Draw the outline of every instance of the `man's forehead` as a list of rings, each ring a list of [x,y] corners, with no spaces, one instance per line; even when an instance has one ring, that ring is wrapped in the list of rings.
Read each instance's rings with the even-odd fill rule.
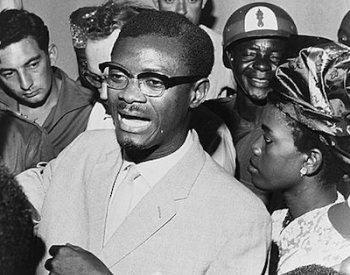
[[[31,37],[26,37],[17,42],[11,44],[0,50],[0,64],[8,66],[17,66],[26,64],[27,62],[40,56],[47,55],[44,51],[40,49],[36,40]]]
[[[125,37],[118,39],[114,46],[112,53],[112,59],[114,55],[119,55],[120,52],[132,52],[128,50],[136,51],[136,49],[140,51],[149,51],[153,50],[153,51],[161,53],[164,55],[172,56],[172,57],[181,55],[182,51],[182,43],[178,39],[174,37],[169,37],[160,35],[150,34],[143,35],[136,37]]]
[[[286,39],[279,37],[255,37],[257,38],[253,38],[242,41],[238,43],[237,42],[236,48],[242,48],[244,49],[248,47],[255,46],[266,49],[270,48],[279,49],[284,49],[286,46]]]
[[[174,74],[180,66],[183,69],[185,69],[185,64],[180,57],[183,51],[181,49],[181,44],[177,39],[173,38],[150,35],[145,35],[138,37],[125,37],[118,40],[113,49],[112,56],[112,61],[128,67],[137,67],[138,72],[143,69],[156,70],[158,68],[165,73]]]

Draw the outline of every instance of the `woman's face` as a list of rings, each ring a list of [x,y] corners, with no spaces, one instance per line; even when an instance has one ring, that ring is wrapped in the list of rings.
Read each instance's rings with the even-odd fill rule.
[[[287,124],[285,116],[279,109],[270,104],[269,104],[263,114],[262,119],[262,126],[263,134],[252,146],[253,155],[252,155],[248,169],[251,174],[253,184],[257,187],[264,190],[285,190],[297,184],[301,180],[300,171],[306,158],[306,155],[298,151],[294,144],[294,140],[292,134],[292,128]]]

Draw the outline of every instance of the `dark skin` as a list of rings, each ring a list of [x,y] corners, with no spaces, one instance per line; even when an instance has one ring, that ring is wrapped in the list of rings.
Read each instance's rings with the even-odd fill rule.
[[[48,259],[45,264],[45,268],[50,271],[49,275],[61,275],[65,274],[78,275],[113,275],[109,270],[98,258],[88,251],[81,248],[68,243],[65,245],[55,245],[50,247],[49,253],[53,258]]]
[[[287,45],[287,39],[276,37],[271,38],[257,38],[239,41],[239,42],[229,49],[228,53],[233,73],[238,84],[237,89],[237,100],[236,109],[242,118],[257,125],[260,125],[260,119],[263,107],[266,103],[267,94],[271,91],[271,80],[277,67],[281,61],[285,52]]]

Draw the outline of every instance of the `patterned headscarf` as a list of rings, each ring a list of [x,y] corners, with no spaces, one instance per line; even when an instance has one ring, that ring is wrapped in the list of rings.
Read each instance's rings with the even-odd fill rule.
[[[294,119],[311,129],[320,132],[323,136],[322,141],[328,145],[333,147],[335,153],[346,163],[350,165],[350,48],[333,42],[303,49],[299,52],[299,56],[285,63],[280,65],[276,71],[276,91],[284,96],[287,100],[289,104],[277,104],[281,111],[287,114]]]

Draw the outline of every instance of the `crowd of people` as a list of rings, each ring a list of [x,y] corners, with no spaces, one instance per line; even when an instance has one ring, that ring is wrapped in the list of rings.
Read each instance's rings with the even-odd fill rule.
[[[247,3],[231,14],[221,35],[199,22],[207,0],[153,0],[154,8],[133,1],[107,0],[99,5],[80,7],[62,20],[69,20],[73,46],[77,58],[79,78],[73,79],[55,65],[59,50],[50,38],[48,27],[37,14],[27,11],[21,0],[0,1],[0,149],[0,274],[10,275],[29,274],[91,275],[132,274],[350,274],[350,12],[346,14],[338,30],[338,42],[322,37],[299,34],[294,20],[282,7],[266,2]]]

